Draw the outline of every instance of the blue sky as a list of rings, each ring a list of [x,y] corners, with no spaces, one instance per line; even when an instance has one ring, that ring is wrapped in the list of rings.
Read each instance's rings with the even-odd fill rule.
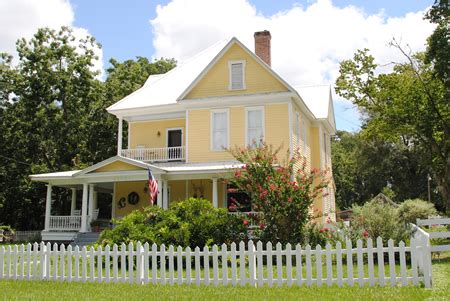
[[[424,12],[435,0],[300,0],[296,1],[254,0],[87,0],[15,0],[0,2],[0,50],[14,54],[16,40],[21,37],[30,38],[41,27],[58,28],[62,25],[72,26],[77,34],[92,34],[103,47],[98,53],[101,59],[95,66],[101,70],[107,69],[110,57],[121,61],[141,56],[152,58],[166,57],[183,61],[219,40],[235,36],[253,50],[253,31],[268,29],[272,34],[272,68],[292,85],[334,84],[342,60],[351,58],[356,49],[369,48],[377,63],[384,66],[393,61],[400,62],[405,58],[387,44],[394,37],[415,51],[424,50],[426,38],[430,35],[433,29],[432,25],[422,19]],[[334,103],[337,127],[344,130],[355,131],[360,127],[360,115],[350,102],[334,94]],[[380,72],[389,72],[389,66]]]

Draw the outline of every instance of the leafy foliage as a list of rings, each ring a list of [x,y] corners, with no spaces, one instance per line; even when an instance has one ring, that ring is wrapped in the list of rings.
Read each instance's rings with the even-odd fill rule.
[[[303,241],[303,229],[311,218],[310,207],[314,200],[322,193],[322,189],[328,185],[325,176],[325,172],[320,172],[316,170],[309,172],[306,167],[306,160],[297,151],[291,158],[287,157],[282,163],[278,158],[279,148],[274,150],[272,146],[263,143],[259,146],[251,146],[244,149],[235,149],[231,151],[236,160],[244,164],[243,168],[236,171],[230,182],[238,191],[246,193],[251,199],[253,210],[262,212],[264,216],[264,222],[261,233],[261,240],[285,243],[289,242],[296,243]],[[294,166],[300,160],[301,166],[297,171]]]
[[[207,200],[190,198],[190,199],[175,204],[166,211],[157,206],[147,207],[142,211],[135,211],[125,217],[121,220],[116,221],[115,229],[110,230],[106,230],[101,234],[100,243],[104,245],[111,244],[117,244],[133,242],[152,243],[188,247],[193,248],[225,243],[238,242],[246,237],[246,229],[241,220],[234,216],[228,214],[226,209],[219,209],[212,206],[211,202]]]
[[[417,219],[426,219],[431,216],[437,215],[437,212],[433,204],[420,199],[410,199],[404,201],[400,206],[398,212],[399,219],[405,223],[414,223],[415,225]]]
[[[99,71],[94,69],[94,64],[97,59],[95,52],[100,46],[92,36],[77,38],[68,27],[63,27],[59,30],[41,29],[29,40],[21,39],[16,43],[19,60],[17,65],[12,64],[11,55],[0,54],[0,223],[10,224],[18,229],[39,229],[43,227],[45,202],[45,188],[42,184],[31,182],[27,175],[32,174],[83,168],[112,156],[116,153],[117,119],[105,111],[108,106],[141,86],[149,74],[165,72],[174,67],[176,61],[163,59],[153,62],[140,58],[120,63],[112,59],[112,67],[108,69],[108,75],[105,82],[98,80]],[[52,208],[59,214],[67,214],[70,210],[70,202],[64,202],[69,196],[68,190],[55,188],[55,202]]]

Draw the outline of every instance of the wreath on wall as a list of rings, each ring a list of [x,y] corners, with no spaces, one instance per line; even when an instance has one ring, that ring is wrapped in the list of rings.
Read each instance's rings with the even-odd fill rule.
[[[139,196],[138,193],[134,192],[131,192],[128,196],[128,202],[129,204],[134,205],[138,204],[139,200]]]

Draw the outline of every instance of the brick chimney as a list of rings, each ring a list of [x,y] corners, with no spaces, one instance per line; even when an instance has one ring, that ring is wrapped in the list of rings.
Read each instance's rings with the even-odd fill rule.
[[[255,45],[255,54],[264,61],[267,65],[271,66],[271,35],[269,31],[265,30],[263,31],[256,32],[254,33]]]

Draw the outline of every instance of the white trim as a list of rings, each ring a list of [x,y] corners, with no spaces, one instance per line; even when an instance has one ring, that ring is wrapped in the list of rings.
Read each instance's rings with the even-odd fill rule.
[[[172,131],[181,130],[181,145],[179,146],[183,146],[184,130],[184,128],[182,127],[174,127],[172,128],[166,128],[166,146],[169,147],[169,131]]]
[[[228,90],[231,91],[235,91],[246,90],[246,71],[245,73],[246,65],[246,61],[244,60],[235,60],[231,61],[228,61],[229,81]],[[233,89],[232,86],[232,70],[231,68],[233,64],[242,64],[242,88],[237,89]]]
[[[178,111],[165,113],[161,112],[155,115],[150,112],[148,112],[148,114],[141,115],[143,114],[137,115],[124,117],[124,121],[125,120],[130,123],[146,122],[147,121],[151,122],[152,121],[156,121],[177,120],[184,119],[184,110],[182,111]]]
[[[124,118],[120,117],[118,119],[118,129],[117,146],[117,155],[120,155],[122,148],[122,141],[123,123],[123,119]]]
[[[216,109],[210,110],[210,151],[217,152],[223,152],[227,150],[221,149],[214,149],[213,144],[213,117],[214,113],[226,113],[227,127],[227,144],[224,149],[229,149],[230,145],[230,113],[228,108],[224,109]]]
[[[292,102],[291,100],[288,104],[288,110],[289,120],[288,118],[289,126],[289,154],[290,158],[292,158],[294,153],[293,144],[293,125],[292,121],[293,117],[293,109]]]
[[[266,134],[265,127],[266,129],[265,118],[265,107],[263,106],[253,106],[251,107],[245,107],[245,146],[249,146],[248,135],[248,112],[251,111],[261,111],[262,113],[262,123],[263,141],[267,140],[266,139]]]
[[[188,149],[189,143],[189,135],[188,137],[189,130],[189,110],[186,110],[185,117],[186,136],[185,139],[185,162],[187,163],[189,162],[188,157],[189,159],[188,153],[189,155],[189,147]]]
[[[146,169],[151,166],[153,172],[153,168],[154,169],[162,171],[161,169],[157,167],[150,164],[147,164],[141,161],[131,159],[119,156],[114,156],[91,166],[78,172],[71,176],[73,177],[77,177],[88,173],[114,162],[119,161],[132,165]]]

